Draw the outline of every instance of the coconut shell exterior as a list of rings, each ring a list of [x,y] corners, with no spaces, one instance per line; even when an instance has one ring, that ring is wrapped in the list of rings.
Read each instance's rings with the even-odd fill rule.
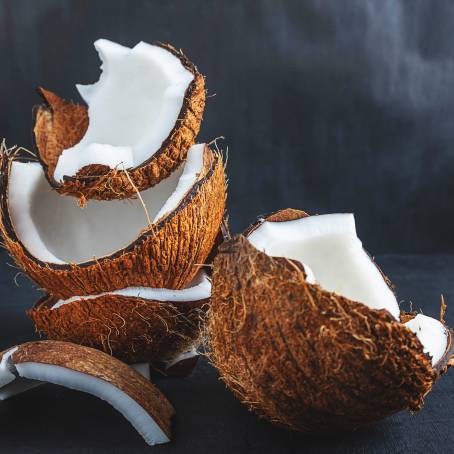
[[[134,197],[136,193],[155,185],[172,173],[186,157],[189,148],[194,144],[199,131],[204,111],[206,94],[204,78],[182,52],[167,44],[156,43],[178,58],[186,69],[195,76],[186,91],[182,107],[175,125],[159,149],[147,160],[138,166],[124,170],[112,169],[104,165],[94,164],[83,167],[75,176],[68,177],[61,183],[54,180],[54,172],[59,157],[64,150],[77,144],[83,137],[88,127],[89,122],[87,106],[65,101],[50,91],[40,88],[38,90],[44,100],[44,104],[34,107],[34,135],[37,154],[51,186],[62,194],[78,197],[82,204],[88,199],[107,200]]]
[[[154,368],[161,370],[160,364],[173,359],[179,354],[200,343],[202,322],[209,299],[183,302],[164,302],[110,294],[91,299],[80,299],[54,309],[50,308],[57,302],[57,298],[50,296],[43,297],[28,313],[39,333],[45,335],[48,339],[71,342],[98,349],[116,357],[127,363],[151,363]]]
[[[284,258],[273,258],[255,249],[244,236],[238,236],[222,245],[214,263],[212,296],[208,326],[211,359],[226,384],[249,409],[272,422],[299,431],[322,432],[334,432],[352,429],[375,421],[404,409],[418,410],[437,377],[447,368],[452,354],[451,348],[441,363],[434,369],[415,334],[398,322],[386,310],[373,310],[362,304],[323,290],[317,285],[307,283],[301,269],[293,262]]]
[[[142,231],[136,240],[126,247],[108,256],[78,264],[67,264],[61,265],[42,262],[31,255],[17,237],[8,210],[8,180],[12,159],[5,154],[1,157],[0,194],[1,211],[0,228],[3,238],[4,245],[19,267],[33,279],[40,287],[58,298],[66,299],[76,295],[91,295],[132,286],[141,286],[155,288],[182,289],[192,281],[202,265],[206,263],[217,237],[223,218],[225,209],[226,187],[222,157],[205,147],[204,169],[200,174],[198,180],[182,200],[176,209]]]
[[[147,379],[130,367],[118,360],[97,350],[65,342],[51,341],[36,341],[19,345],[17,350],[12,354],[11,359],[14,365],[29,362],[59,366],[77,372],[83,373],[102,380],[113,385],[125,393],[140,405],[154,420],[167,436],[171,439],[171,420],[175,413],[174,408],[160,391]],[[3,351],[0,355],[0,361],[3,355]]]

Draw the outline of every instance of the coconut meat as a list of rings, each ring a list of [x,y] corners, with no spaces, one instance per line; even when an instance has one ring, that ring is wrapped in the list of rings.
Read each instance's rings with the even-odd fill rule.
[[[189,286],[180,290],[174,290],[158,288],[136,287],[129,287],[109,292],[105,292],[95,295],[74,296],[65,300],[61,299],[56,302],[51,308],[53,310],[65,305],[81,299],[88,300],[107,295],[118,295],[130,297],[135,297],[150,300],[173,302],[184,302],[197,301],[209,298],[211,294],[211,283],[208,277],[204,271],[200,271]]]
[[[50,188],[39,163],[12,161],[8,183],[8,207],[10,216],[16,235],[31,255],[42,261],[58,264],[73,263],[80,263],[108,255],[131,244],[148,225],[147,217],[141,201],[137,199],[102,201],[90,200],[82,210],[73,198],[63,197]],[[168,177],[155,186],[140,193],[152,222],[156,223],[169,213],[176,209],[182,200],[195,184],[203,168],[204,144],[198,144],[190,148],[186,161]]]
[[[186,91],[195,76],[185,68],[180,59],[164,48],[141,42],[132,48],[126,47],[105,39],[100,39],[93,43],[102,62],[100,79],[92,85],[76,85],[77,89],[88,106],[89,126],[84,136],[78,144],[63,151],[58,160],[54,173],[54,179],[62,183],[64,175],[73,176],[83,167],[90,164],[103,164],[111,168],[128,168],[138,166],[155,154],[160,148],[176,124],[183,105]]]
[[[149,363],[134,363],[136,364],[131,364],[130,367],[131,367],[139,373],[145,378],[148,380],[150,380],[151,376],[150,375],[150,367]]]
[[[440,321],[422,314],[419,314],[404,324],[408,328],[416,335],[423,346],[424,352],[432,359],[432,365],[435,365],[444,355],[448,346],[448,333],[446,327]]]
[[[8,359],[10,368],[14,368],[12,374],[14,378],[19,377],[24,385],[45,382],[60,385],[72,389],[88,393],[108,402],[127,419],[146,441],[150,445],[169,442],[169,438],[167,436],[151,416],[145,411],[143,407],[124,392],[110,383],[106,381],[82,372],[75,371],[59,366],[33,362],[24,362],[13,365]],[[6,395],[4,398],[11,397]]]
[[[373,309],[386,309],[397,319],[401,318],[397,301],[374,262],[364,250],[361,242],[357,236],[353,214],[328,214],[326,215],[312,216],[285,222],[274,222],[264,221],[248,236],[248,240],[258,249],[271,256],[285,257],[300,261],[304,266],[312,271],[312,276],[323,289],[362,303]]]

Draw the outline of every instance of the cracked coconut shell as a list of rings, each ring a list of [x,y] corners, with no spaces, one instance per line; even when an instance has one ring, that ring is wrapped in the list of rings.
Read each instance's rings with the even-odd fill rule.
[[[160,147],[151,157],[135,167],[124,170],[112,169],[105,165],[91,164],[84,167],[73,177],[66,177],[62,183],[55,180],[54,173],[58,159],[64,150],[76,145],[83,137],[89,125],[88,113],[86,106],[66,101],[50,91],[41,88],[37,89],[45,103],[34,108],[34,125],[33,129],[37,154],[50,185],[62,194],[72,195],[79,198],[83,204],[86,199],[108,200],[134,197],[136,193],[155,185],[172,173],[185,158],[190,147],[194,144],[199,131],[204,111],[206,94],[204,78],[198,71],[195,65],[180,51],[168,44],[156,43],[179,59],[181,63],[194,77],[186,91],[182,107],[174,126]]]
[[[72,342],[101,350],[130,364],[146,362],[151,364],[154,369],[161,370],[161,365],[200,343],[201,325],[209,299],[179,302],[156,301],[137,297],[108,294],[89,299],[81,298],[56,308],[52,308],[58,299],[51,296],[46,296],[39,300],[34,307],[27,312],[34,323],[37,331],[43,334],[49,339]]]
[[[430,358],[423,353],[423,347],[416,335],[396,320],[385,310],[374,310],[362,304],[323,290],[319,285],[307,283],[300,263],[288,259],[269,256],[253,247],[245,237],[240,235],[222,245],[214,262],[212,294],[208,326],[211,359],[226,384],[249,409],[272,422],[298,431],[331,432],[353,429],[405,409],[418,410],[435,381],[453,362],[452,332],[449,331],[448,347],[443,358],[433,368]],[[286,210],[267,219],[273,221],[296,219],[306,213]]]
[[[3,237],[4,245],[19,267],[35,281],[39,286],[56,297],[66,299],[76,295],[89,295],[134,286],[174,289],[182,289],[190,283],[207,259],[214,245],[223,219],[225,207],[226,187],[223,162],[219,153],[213,152],[206,145],[203,156],[203,169],[199,174],[196,182],[181,200],[176,208],[140,232],[137,238],[128,245],[107,256],[75,264],[60,264],[40,261],[29,252],[16,235],[9,211],[8,202],[8,181],[12,162],[15,158],[14,154],[4,152],[1,157],[1,177],[0,196],[1,210],[0,229]]]

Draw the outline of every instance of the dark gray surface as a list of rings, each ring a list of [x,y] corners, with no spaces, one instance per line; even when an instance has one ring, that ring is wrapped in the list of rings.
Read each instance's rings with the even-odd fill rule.
[[[6,136],[10,142],[30,146],[31,106],[39,100],[33,89],[40,84],[76,100],[75,82],[89,83],[97,79],[99,63],[91,42],[98,37],[106,37],[131,46],[141,40],[166,40],[185,50],[206,76],[210,97],[200,140],[210,140],[223,134],[226,138],[222,146],[229,147],[229,207],[234,231],[240,231],[259,214],[290,206],[318,213],[352,211],[356,213],[361,237],[373,252],[454,252],[452,228],[454,221],[454,158],[454,41],[452,37],[454,2],[447,0],[348,0],[344,1],[292,0],[217,1],[195,0],[0,0],[0,136]]]
[[[107,404],[93,397],[55,386],[47,385],[0,403],[0,453],[137,453],[141,452],[174,453],[294,453],[298,452],[343,454],[454,453],[454,371],[441,379],[427,399],[423,410],[417,414],[401,413],[371,427],[344,436],[316,438],[290,433],[259,420],[245,409],[223,386],[214,370],[207,363],[201,363],[189,379],[159,379],[157,384],[175,406],[177,413],[172,444],[149,449],[127,422]],[[453,278],[454,256],[405,256],[392,255],[379,257],[378,262],[397,286],[399,297],[403,300],[402,307],[408,309],[412,300],[414,308],[422,308],[425,314],[434,316],[438,313],[440,293],[444,293],[448,306],[447,321],[454,326],[454,285]],[[0,308],[0,348],[30,339],[34,331],[23,312],[38,296],[24,280],[18,289],[12,282],[14,270],[0,264],[0,293],[2,297]],[[3,253],[0,257],[3,264],[5,258]]]

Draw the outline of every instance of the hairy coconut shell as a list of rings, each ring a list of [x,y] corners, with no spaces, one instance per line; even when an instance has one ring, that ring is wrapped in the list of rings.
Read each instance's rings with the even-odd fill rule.
[[[65,342],[51,341],[37,341],[20,344],[11,356],[12,363],[15,365],[28,362],[45,364],[57,366],[94,377],[102,380],[114,386],[125,393],[136,402],[147,412],[170,439],[171,433],[171,420],[175,413],[174,409],[165,397],[152,383],[126,364],[97,350]],[[0,354],[0,361],[2,358],[5,351]]]
[[[238,236],[221,246],[214,263],[212,295],[208,331],[210,337],[211,359],[226,384],[247,407],[272,422],[300,431],[329,432],[355,428],[367,424],[404,409],[418,410],[436,379],[452,362],[452,347],[434,369],[416,335],[396,320],[386,310],[373,310],[362,304],[323,290],[320,286],[307,283],[301,269],[291,260],[270,257],[254,248],[244,236]]]
[[[205,87],[204,78],[182,52],[167,44],[156,43],[178,58],[186,69],[195,76],[186,91],[184,101],[177,122],[159,149],[150,158],[134,168],[124,170],[112,169],[104,165],[95,164],[84,166],[74,177],[68,177],[61,183],[54,180],[54,172],[59,157],[64,150],[77,144],[83,137],[88,127],[88,112],[85,106],[64,101],[55,94],[42,88],[37,89],[46,103],[34,108],[34,136],[38,156],[51,186],[61,193],[79,197],[83,203],[87,199],[108,200],[135,196],[137,190],[141,191],[155,185],[172,173],[186,157],[189,148],[194,144],[200,128],[205,105]]]
[[[5,153],[1,156],[0,195],[1,211],[0,228],[6,248],[15,261],[40,287],[57,297],[66,299],[76,295],[90,295],[132,286],[140,286],[156,288],[181,289],[189,284],[206,261],[214,245],[224,216],[226,191],[223,161],[219,153],[213,153],[207,145],[204,156],[204,168],[195,184],[182,200],[177,208],[138,234],[138,238],[129,245],[108,256],[78,264],[56,264],[43,262],[32,256],[16,236],[8,208],[8,178],[13,157]]]
[[[27,312],[34,323],[37,331],[43,334],[49,339],[72,342],[101,350],[130,364],[146,362],[151,363],[153,367],[160,369],[160,363],[171,360],[181,353],[187,351],[192,347],[199,344],[201,323],[206,310],[207,299],[183,302],[164,302],[134,297],[109,294],[90,299],[79,299],[52,309],[51,308],[59,299],[48,295],[38,301],[34,307]]]

